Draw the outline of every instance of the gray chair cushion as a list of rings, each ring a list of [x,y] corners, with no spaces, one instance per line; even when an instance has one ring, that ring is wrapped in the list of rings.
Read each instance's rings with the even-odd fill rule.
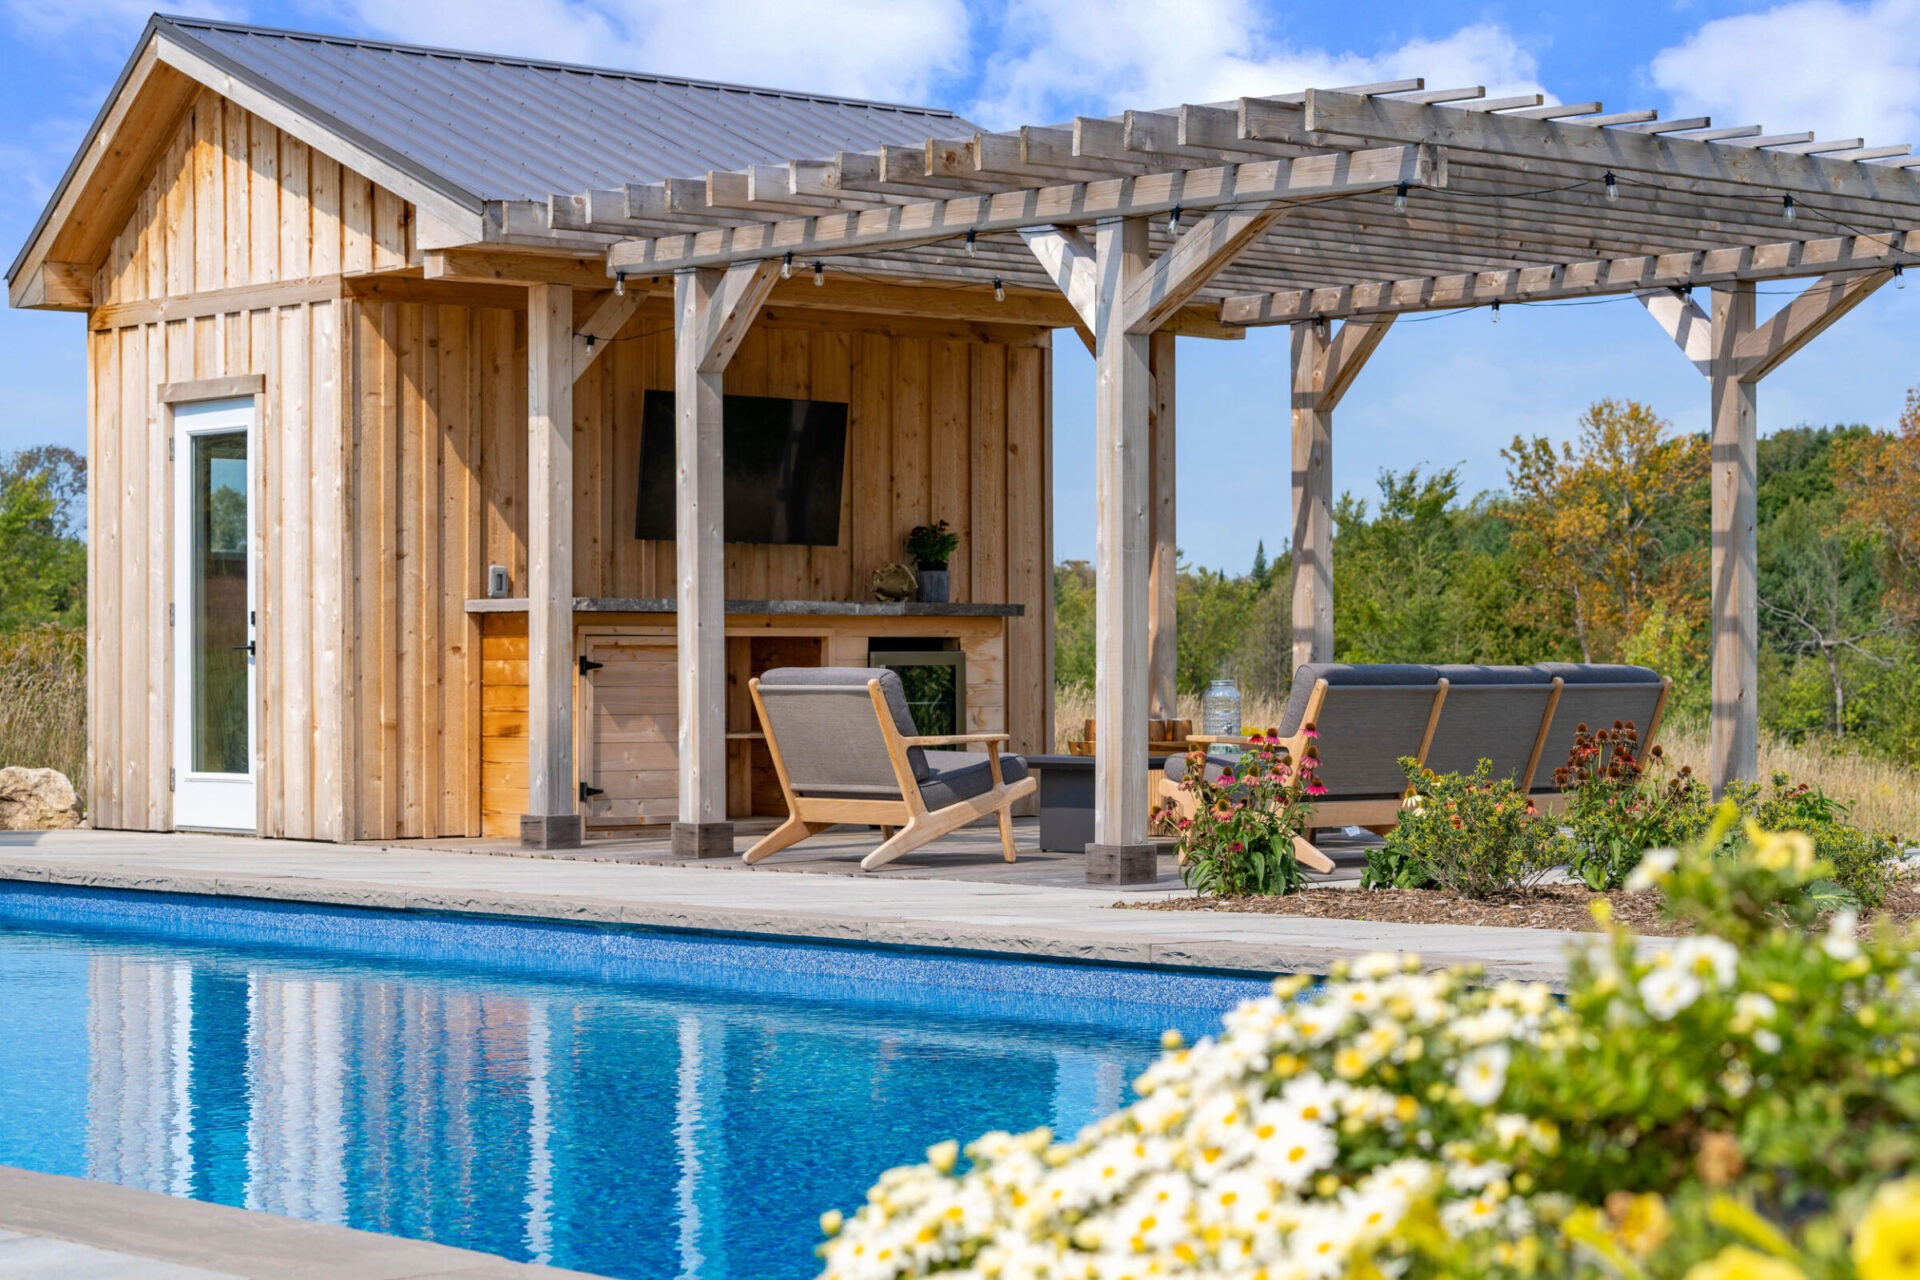
[[[924,753],[931,773],[920,784],[922,800],[929,811],[936,811],[953,804],[985,794],[993,788],[990,760],[985,752],[930,751]],[[1028,772],[1025,760],[1018,756],[1003,754],[1000,758],[1003,782],[1010,785],[1026,777]]]
[[[1228,769],[1235,767],[1236,761],[1232,758],[1209,754],[1206,760],[1205,781],[1218,782]],[[1176,784],[1182,782],[1187,776],[1187,755],[1175,755],[1167,758],[1163,767],[1163,773],[1167,780]]]
[[[1533,667],[1548,679],[1559,677],[1565,685],[1584,684],[1660,684],[1663,678],[1656,672],[1643,666],[1620,664],[1547,662],[1537,664]]]
[[[761,697],[772,723],[766,727],[775,739],[795,790],[808,794],[835,794],[845,796],[898,796],[899,789],[866,685],[877,679],[897,730],[906,738],[917,734],[898,674],[883,668],[773,668],[759,677]],[[928,776],[927,752],[911,747],[906,754],[915,780],[925,781]]]
[[[1542,668],[1533,666],[1503,666],[1472,664],[1442,664],[1435,668],[1440,677],[1448,679],[1450,686],[1478,686],[1491,685],[1504,686],[1549,685],[1555,673],[1545,672]]]

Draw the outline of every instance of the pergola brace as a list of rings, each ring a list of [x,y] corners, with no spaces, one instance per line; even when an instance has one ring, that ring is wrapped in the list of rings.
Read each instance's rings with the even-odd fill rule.
[[[609,346],[612,340],[632,317],[649,295],[646,289],[628,286],[623,293],[611,292],[602,297],[592,313],[573,336],[573,362],[574,376],[577,381],[590,366]]]
[[[1023,229],[1020,234],[1042,268],[1081,319],[1089,338],[1097,323],[1098,287],[1095,250],[1076,229],[1065,227]]]
[[[1704,375],[1711,376],[1713,360],[1712,322],[1708,314],[1680,288],[1666,288],[1635,295],[1652,317],[1676,344],[1689,361]]]

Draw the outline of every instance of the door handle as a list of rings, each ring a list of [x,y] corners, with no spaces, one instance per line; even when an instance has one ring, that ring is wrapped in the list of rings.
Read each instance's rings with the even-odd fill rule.
[[[232,651],[246,651],[250,656],[256,656],[256,643],[251,640],[245,644],[237,646],[231,646]]]

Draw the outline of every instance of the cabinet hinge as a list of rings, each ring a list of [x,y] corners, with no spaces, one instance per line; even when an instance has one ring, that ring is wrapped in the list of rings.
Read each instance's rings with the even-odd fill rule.
[[[176,787],[176,769],[173,767],[169,767],[169,793],[175,791]]]
[[[605,794],[604,789],[595,787],[582,780],[579,784],[579,799],[583,802],[590,801],[594,798]]]
[[[170,462],[174,460],[175,456],[175,443],[174,439],[170,437],[167,443],[167,457]]]
[[[606,664],[589,659],[582,654],[578,659],[578,665],[579,673],[583,676],[594,670],[602,669]]]

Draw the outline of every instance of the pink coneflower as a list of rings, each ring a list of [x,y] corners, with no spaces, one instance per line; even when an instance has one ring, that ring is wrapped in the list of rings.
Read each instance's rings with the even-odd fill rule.
[[[1233,786],[1236,780],[1234,773],[1230,770],[1226,770],[1222,772],[1217,785],[1228,787]]]
[[[1308,723],[1303,728],[1304,736],[1309,740],[1317,739],[1318,735],[1317,727],[1313,723]]]
[[[1321,782],[1316,779],[1309,783],[1306,790],[1308,795],[1316,797],[1328,794],[1328,788]]]

